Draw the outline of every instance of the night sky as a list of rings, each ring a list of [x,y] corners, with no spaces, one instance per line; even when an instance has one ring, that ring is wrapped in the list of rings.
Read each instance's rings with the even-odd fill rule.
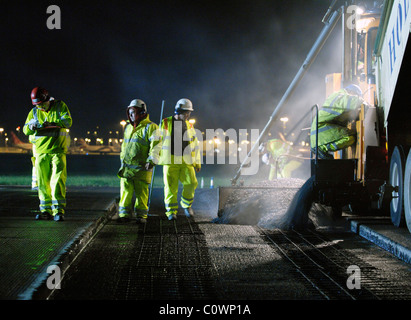
[[[140,98],[147,103],[151,120],[158,124],[162,100],[165,100],[164,117],[172,114],[177,100],[186,96],[193,102],[195,111],[192,115],[200,130],[221,128],[225,130],[232,128],[262,129],[300,67],[323,27],[321,20],[331,2],[330,0],[300,0],[276,1],[272,0],[202,1],[3,1],[1,11],[1,41],[0,51],[1,63],[0,126],[10,131],[23,124],[31,107],[30,92],[34,86],[46,87],[52,96],[67,103],[73,118],[72,136],[81,135],[97,126],[102,130],[121,130],[119,123],[125,116],[125,110],[131,99]],[[338,36],[340,29],[339,24],[286,108],[284,112],[292,121],[298,121],[314,103],[322,103],[325,98],[325,74],[339,71],[341,51]],[[54,4],[59,6],[61,11],[61,30],[48,30],[46,23],[50,15],[46,13],[47,7]]]

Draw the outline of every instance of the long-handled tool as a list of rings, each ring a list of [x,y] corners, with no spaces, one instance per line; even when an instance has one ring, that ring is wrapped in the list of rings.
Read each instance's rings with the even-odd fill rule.
[[[231,181],[232,185],[235,186],[243,168],[251,156],[257,149],[260,143],[268,133],[271,127],[278,117],[280,111],[282,110],[309,68],[314,61],[320,51],[337,23],[342,14],[342,9],[337,9],[330,15],[332,8],[335,4],[334,0],[323,20],[325,25],[319,36],[307,56],[295,77],[270,117],[268,122],[260,134],[260,135],[254,144],[244,160],[241,164],[234,177]]]
[[[149,190],[148,207],[148,212],[150,208],[152,192],[154,184],[155,173],[156,165],[155,167],[154,165],[151,179],[150,192]],[[162,104],[160,116],[159,126],[161,125],[162,117],[163,117],[163,113],[165,102],[163,99]]]

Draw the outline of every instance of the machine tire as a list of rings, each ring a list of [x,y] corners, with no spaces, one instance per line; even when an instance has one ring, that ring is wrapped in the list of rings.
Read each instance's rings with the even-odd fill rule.
[[[405,164],[404,181],[404,207],[405,221],[409,231],[411,232],[411,149],[408,153],[407,159]]]
[[[391,220],[395,227],[401,227],[404,223],[404,176],[405,158],[404,151],[402,146],[396,146],[393,151],[390,163],[389,180],[390,185],[394,187],[398,187],[398,192],[393,191],[393,197],[390,203],[390,212]]]

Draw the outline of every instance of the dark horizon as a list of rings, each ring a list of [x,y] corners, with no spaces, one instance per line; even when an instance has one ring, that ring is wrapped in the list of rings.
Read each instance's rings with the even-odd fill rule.
[[[154,1],[149,3],[138,1],[71,2],[60,1],[54,2],[61,9],[61,29],[48,30],[46,23],[50,15],[46,11],[50,3],[43,1],[28,3],[18,1],[4,4],[2,36],[3,44],[1,50],[3,83],[0,101],[3,109],[0,124],[7,131],[23,126],[31,106],[30,93],[34,86],[47,87],[52,97],[66,101],[73,118],[72,136],[84,136],[85,131],[92,131],[98,126],[101,131],[121,130],[120,120],[125,119],[125,108],[132,99],[139,98],[145,101],[152,121],[158,123],[162,101],[165,100],[164,117],[171,115],[177,100],[186,97],[192,101],[195,109],[192,115],[200,131],[209,128],[262,129],[301,65],[323,27],[321,20],[330,4],[329,0],[318,0],[258,1]],[[285,109],[285,115],[295,122],[300,121],[296,117],[306,113],[311,105],[323,102],[325,91],[324,78],[327,73],[338,72],[340,51],[338,39],[332,35]],[[282,125],[276,124],[275,129]]]

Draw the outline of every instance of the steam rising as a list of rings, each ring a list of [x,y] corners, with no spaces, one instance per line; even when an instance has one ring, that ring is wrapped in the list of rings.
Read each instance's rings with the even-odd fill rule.
[[[262,129],[302,63],[323,26],[321,19],[329,5],[329,0],[255,1],[156,1],[151,2],[125,1],[120,3],[109,1],[101,2],[96,8],[93,4],[69,2],[62,7],[62,30],[52,34],[36,16],[45,15],[36,4],[7,3],[11,13],[4,22],[6,37],[3,42],[2,58],[11,70],[3,70],[13,87],[4,87],[3,105],[26,106],[30,103],[28,93],[35,83],[41,82],[56,97],[66,101],[75,120],[73,132],[95,125],[105,128],[115,127],[124,117],[124,109],[128,102],[138,97],[147,103],[152,121],[159,122],[161,100],[167,101],[164,116],[170,115],[177,100],[183,96],[193,100],[195,112],[191,115],[197,119],[197,126],[201,131],[209,128]],[[310,106],[325,100],[324,78],[327,73],[339,72],[340,47],[333,34],[282,113],[291,118],[286,128],[291,128]],[[13,113],[7,118],[12,129],[25,120],[19,113]],[[16,16],[26,22],[21,30],[11,19]],[[59,55],[54,55],[41,48],[59,47]],[[26,43],[31,50],[23,49]],[[274,124],[274,131],[280,124]],[[42,46],[36,45],[41,40]]]

